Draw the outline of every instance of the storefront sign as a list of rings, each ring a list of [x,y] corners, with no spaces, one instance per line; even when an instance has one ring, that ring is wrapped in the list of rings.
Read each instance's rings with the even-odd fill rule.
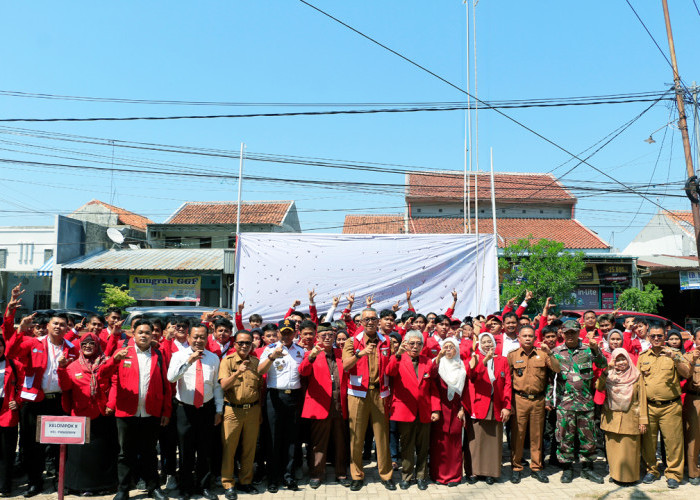
[[[156,275],[130,275],[129,282],[129,291],[131,296],[138,300],[169,301],[188,301],[199,302],[201,291],[201,276],[182,277],[178,276]]]
[[[631,266],[624,264],[613,264],[609,265],[598,265],[598,271],[601,282],[626,282],[630,280],[631,270]]]
[[[562,306],[567,308],[582,309],[597,309],[599,306],[598,287],[580,287],[573,292],[570,299],[565,302]]]
[[[695,290],[700,289],[700,272],[696,271],[679,271],[680,289],[683,290]]]
[[[602,308],[605,309],[614,309],[615,296],[614,292],[602,292],[601,295]]]
[[[45,416],[40,416],[40,422],[38,427],[39,437],[39,442],[45,444],[75,444],[82,445],[89,441],[89,430],[88,419],[84,417],[58,416]]]
[[[599,280],[597,268],[596,264],[587,264],[584,268],[580,274],[578,280],[579,284],[598,284]]]

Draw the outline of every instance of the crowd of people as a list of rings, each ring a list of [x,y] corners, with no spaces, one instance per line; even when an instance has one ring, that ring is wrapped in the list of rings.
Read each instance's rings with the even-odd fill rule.
[[[547,484],[546,461],[562,470],[561,483],[573,481],[575,462],[581,461],[580,477],[602,484],[606,470],[594,463],[601,449],[607,460],[610,480],[620,484],[650,483],[665,475],[668,488],[676,488],[683,479],[686,464],[690,484],[700,485],[700,328],[690,340],[663,324],[649,323],[643,316],[585,313],[581,320],[561,320],[549,298],[541,314],[531,318],[526,313],[531,294],[516,308],[514,298],[499,313],[460,319],[454,316],[458,294],[444,313],[419,314],[411,304],[412,291],[406,293],[407,310],[399,315],[401,303],[377,312],[368,296],[361,311],[353,315],[354,295],[346,296],[347,306],[339,312],[342,297],[333,297],[330,309],[319,318],[311,290],[308,311],[302,313],[296,300],[281,323],[266,323],[255,313],[243,324],[244,302],[233,317],[215,310],[199,318],[137,319],[126,329],[121,311],[113,308],[75,323],[62,314],[15,316],[23,291],[16,286],[4,314],[0,341],[0,495],[11,495],[13,476],[27,472],[27,498],[43,492],[45,472],[56,467],[56,447],[41,445],[35,438],[38,415],[70,415],[90,418],[90,440],[84,445],[68,445],[64,481],[68,491],[86,496],[116,492],[115,500],[125,500],[137,485],[157,500],[175,495],[185,500],[195,495],[214,500],[219,483],[227,500],[261,491],[299,490],[297,478],[306,464],[311,489],[327,481],[326,466],[331,463],[336,482],[356,492],[364,487],[364,466],[374,449],[380,481],[389,490],[426,489],[431,482],[447,486],[484,481],[491,485],[501,477],[504,436],[510,449],[511,482],[520,483],[528,466],[531,479]],[[401,471],[397,486],[394,471]]]

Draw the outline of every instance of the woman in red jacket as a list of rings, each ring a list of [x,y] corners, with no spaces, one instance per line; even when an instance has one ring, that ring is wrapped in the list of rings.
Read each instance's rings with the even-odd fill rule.
[[[431,431],[430,460],[430,478],[441,485],[456,486],[460,484],[462,477],[463,450],[462,445],[462,431],[463,423],[467,421],[471,428],[471,421],[466,418],[471,412],[469,405],[469,392],[466,383],[467,370],[465,364],[460,355],[460,342],[454,338],[446,338],[443,344],[441,351],[435,359],[438,366],[438,376],[434,380],[434,393],[438,396],[440,404],[440,419],[432,424]]]
[[[85,495],[116,490],[117,483],[116,462],[118,451],[114,416],[106,416],[106,406],[110,377],[126,354],[125,350],[117,352],[113,358],[106,358],[102,351],[99,337],[91,332],[83,335],[80,339],[80,353],[78,359],[69,364],[66,359],[59,359],[59,367],[57,372],[62,393],[62,404],[64,411],[72,416],[82,416],[90,418],[90,442],[83,445],[68,445],[66,452],[65,487],[70,491]]]
[[[24,381],[24,376],[22,365],[15,361],[11,360],[5,356],[5,338],[0,334],[0,374],[3,380],[0,396],[0,455],[3,465],[0,477],[0,496],[5,497],[11,496],[12,478],[18,435],[19,408],[21,388]]]
[[[479,341],[469,362],[468,376],[472,384],[470,388],[472,419],[474,427],[474,438],[469,444],[472,461],[472,472],[474,476],[483,476],[488,484],[493,484],[501,473],[503,430],[503,423],[510,419],[511,405],[511,379],[509,366],[506,358],[496,354],[496,341],[490,333],[479,333]]]

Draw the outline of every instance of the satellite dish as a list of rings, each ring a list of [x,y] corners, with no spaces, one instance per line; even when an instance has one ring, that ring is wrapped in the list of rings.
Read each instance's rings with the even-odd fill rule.
[[[133,250],[137,250],[140,249],[140,246],[136,244],[128,244],[129,248]]]
[[[108,228],[106,233],[110,240],[117,244],[120,244],[124,242],[124,236],[120,231],[115,228]]]

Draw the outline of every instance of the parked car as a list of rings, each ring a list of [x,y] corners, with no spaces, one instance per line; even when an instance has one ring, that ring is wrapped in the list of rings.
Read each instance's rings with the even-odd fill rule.
[[[151,321],[157,319],[164,321],[169,317],[174,316],[184,316],[192,320],[199,320],[203,312],[209,312],[216,308],[211,307],[191,306],[158,306],[154,307],[131,307],[126,309],[127,315],[124,322],[124,328],[128,329],[136,318],[143,318]],[[229,313],[233,318],[233,310],[224,308],[218,308],[218,311]]]
[[[666,324],[667,321],[670,321],[673,329],[676,329],[682,333],[684,339],[688,339],[691,335],[685,328],[670,320],[662,316],[654,314],[637,312],[633,311],[619,310],[621,311],[617,311],[616,323],[615,327],[621,330],[625,330],[622,324],[622,318],[629,316],[644,317],[651,323],[655,323]],[[578,309],[574,310],[561,310],[563,321],[570,319],[580,320],[587,310],[588,309]],[[615,312],[613,309],[591,309],[598,316],[602,314],[607,314]]]
[[[78,323],[82,320],[94,314],[100,314],[94,311],[81,309],[67,308],[61,309],[40,309],[33,312],[39,316],[43,315],[45,316],[52,315],[56,313],[63,313],[68,315],[74,323]]]

